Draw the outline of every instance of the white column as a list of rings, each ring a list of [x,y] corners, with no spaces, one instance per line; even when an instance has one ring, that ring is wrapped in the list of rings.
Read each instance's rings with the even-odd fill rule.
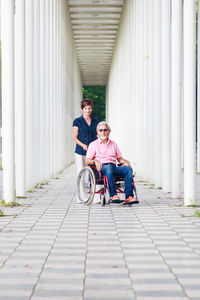
[[[54,173],[53,170],[53,130],[54,126],[53,115],[53,98],[54,92],[53,94],[54,88],[54,79],[53,81],[54,75],[54,30],[54,17],[53,19],[54,13],[53,15],[54,9],[54,0],[51,0],[50,3],[50,71],[49,69],[50,77],[50,89],[49,102],[49,106],[50,130],[50,143],[49,147],[50,153],[50,160],[49,164],[50,170],[50,177],[52,177]]]
[[[196,96],[195,98],[196,74],[195,70],[196,64],[196,57],[195,53],[196,49],[196,0],[185,0],[184,3],[184,204],[189,205],[195,203],[196,197],[196,134]]]
[[[200,0],[198,2],[198,58],[197,60],[198,64],[197,73],[198,71],[197,80],[198,80],[197,87],[197,171],[199,174],[200,170]]]
[[[24,196],[26,184],[25,180],[26,166],[25,139],[25,128],[26,124],[25,119],[25,57],[25,0],[15,0],[15,7],[16,10],[15,15],[15,150],[16,172],[16,196]]]
[[[144,98],[144,112],[143,116],[144,130],[143,134],[145,135],[144,144],[145,157],[144,158],[144,178],[148,178],[149,159],[150,159],[149,155],[148,142],[148,128],[149,116],[150,118],[148,111],[148,100],[149,102],[148,95],[149,90],[148,87],[148,81],[149,77],[148,74],[149,60],[148,45],[149,41],[148,28],[148,6],[149,8],[148,1],[150,0],[146,0],[144,1],[143,2],[143,26],[144,34],[143,32],[144,46],[144,55],[143,53],[144,67],[143,72],[144,92],[143,96]]]
[[[26,26],[25,35],[25,55],[26,61],[25,59],[26,66],[25,64],[26,78],[26,190],[33,190],[34,186],[34,177],[33,179],[34,173],[34,153],[33,149],[34,145],[33,136],[34,136],[33,132],[33,104],[34,88],[33,84],[34,80],[33,73],[34,68],[33,60],[34,54],[33,49],[34,45],[33,40],[34,35],[33,20],[33,14],[34,8],[32,0],[26,0],[25,7],[26,8],[25,13]]]
[[[142,0],[138,1],[138,14],[139,18],[138,22],[139,28],[139,40],[138,44],[139,50],[139,66],[138,70],[139,84],[139,88],[138,86],[139,92],[139,96],[138,100],[139,108],[139,135],[143,137],[144,128],[144,124],[143,120],[144,114],[144,98],[143,94],[144,90],[143,71],[143,64],[144,60],[143,49],[143,22],[142,18],[143,10],[143,5]],[[142,177],[143,179],[144,177],[144,170],[145,166],[144,165],[144,139],[140,139],[139,157],[140,173]]]
[[[42,181],[41,170],[41,139],[40,137],[41,131],[40,127],[41,127],[40,115],[41,117],[40,102],[41,104],[40,92],[41,88],[40,81],[41,76],[40,71],[40,0],[34,0],[34,154],[35,160],[34,164],[35,168],[34,167],[35,175],[35,183],[39,183]]]
[[[161,82],[162,84],[161,77],[161,1],[159,0],[154,0],[154,34],[155,32],[154,39],[154,58],[155,56],[154,65],[154,110],[155,116],[154,114],[155,121],[154,125],[155,131],[155,142],[154,146],[155,156],[154,164],[155,168],[155,186],[160,188],[162,185],[162,173],[161,150],[162,152],[161,145],[162,147],[161,138],[161,130],[162,126],[161,115]]]
[[[50,175],[50,128],[50,121],[49,117],[50,107],[50,73],[50,40],[49,42],[50,36],[50,10],[50,1],[48,0],[46,0],[46,6],[45,10],[46,14],[46,53],[45,57],[46,61],[46,85],[45,83],[46,91],[45,95],[46,97],[46,126],[45,124],[46,130],[46,146],[47,144],[46,151],[46,156],[45,154],[46,162],[46,179],[48,179]]]
[[[131,1],[131,5],[130,10],[131,8],[130,21],[130,113],[132,117],[131,119],[130,117],[130,137],[133,141],[134,123],[133,117],[134,93],[134,86],[133,67],[133,30],[134,32],[133,26],[134,22],[133,15],[133,2],[135,1]],[[134,146],[130,154],[130,159],[135,173],[136,169],[136,168],[134,164],[133,163],[135,160],[135,153]],[[106,115],[107,117],[107,112],[108,106],[107,101],[108,103],[108,86],[106,86]]]
[[[172,197],[176,198],[180,197],[181,177],[181,95],[182,67],[181,69],[182,63],[182,0],[173,0],[172,3],[172,29],[171,62],[171,82],[172,86],[171,103],[171,128],[172,142],[171,146],[172,164],[172,173],[171,177],[172,183]]]
[[[52,110],[53,114],[52,118],[53,128],[52,150],[53,160],[53,175],[57,174],[56,173],[56,164],[57,160],[56,153],[57,146],[56,145],[56,129],[57,125],[56,112],[56,100],[57,102],[56,87],[57,82],[56,80],[57,76],[56,69],[57,45],[57,34],[56,29],[57,21],[56,12],[56,8],[57,2],[54,0],[53,1],[53,108]]]
[[[57,134],[58,138],[58,147],[57,151],[58,163],[58,167],[57,172],[59,172],[61,168],[61,131],[62,127],[61,114],[61,104],[62,100],[61,85],[62,81],[61,62],[61,41],[62,43],[61,36],[61,1],[59,1],[58,4],[58,73],[57,77],[58,81],[57,82],[58,86],[57,97],[58,108],[57,112],[58,128]]]
[[[55,20],[56,24],[56,31],[55,36],[56,40],[55,43],[56,47],[55,52],[55,77],[56,75],[55,82],[55,144],[56,147],[55,152],[55,161],[56,173],[58,173],[59,169],[59,125],[58,113],[59,105],[58,100],[59,102],[59,4],[56,0],[55,8],[56,12]]]
[[[3,197],[6,202],[10,202],[14,201],[15,195],[15,179],[14,156],[15,147],[14,142],[14,0],[8,0],[4,1],[1,1],[1,30],[2,52],[2,149],[3,171]]]
[[[139,140],[140,132],[140,101],[139,103],[140,93],[139,85],[140,83],[139,78],[139,74],[137,71],[137,76],[135,73],[135,86],[136,84],[135,97],[136,97],[134,111],[135,109],[135,116],[134,114],[135,124],[135,139],[139,141],[136,146],[135,148],[136,154],[136,159],[138,166],[137,171],[137,175],[141,176],[140,156],[140,138]],[[138,11],[139,5],[139,1],[135,1],[135,9],[137,13],[136,12],[135,19],[135,41],[136,45],[135,52],[135,70],[139,70],[139,57],[140,53],[139,36],[139,28],[140,30],[139,23],[139,16]]]
[[[164,192],[171,192],[171,22],[170,17],[171,19],[171,0],[162,0],[162,36],[161,34],[162,40],[162,187]]]
[[[149,93],[148,110],[149,116],[148,137],[149,160],[149,163],[148,178],[150,182],[154,182],[155,175],[154,166],[154,109],[153,105],[154,91],[154,24],[154,13],[153,15],[154,9],[154,0],[150,0],[149,3],[149,89]]]
[[[45,81],[46,75],[46,44],[45,37],[46,33],[45,20],[45,1],[40,1],[40,76],[41,74],[40,81],[40,99],[41,97],[40,106],[40,138],[41,138],[40,142],[41,164],[41,176],[42,182],[45,182],[46,178],[46,133],[45,135],[46,129],[46,79]]]

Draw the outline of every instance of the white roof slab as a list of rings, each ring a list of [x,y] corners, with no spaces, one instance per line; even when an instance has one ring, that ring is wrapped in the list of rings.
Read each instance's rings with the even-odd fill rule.
[[[123,0],[68,0],[69,9],[70,13],[74,38],[75,46],[76,47],[83,85],[106,85],[110,65],[118,29],[123,4]]]

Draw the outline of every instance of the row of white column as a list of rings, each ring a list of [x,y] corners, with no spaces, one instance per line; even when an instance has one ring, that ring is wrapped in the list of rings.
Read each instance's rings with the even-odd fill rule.
[[[24,196],[26,191],[34,189],[35,185],[45,183],[73,161],[72,124],[74,112],[78,110],[81,97],[81,82],[77,60],[74,48],[70,18],[66,1],[59,0],[7,0],[1,2],[1,30],[2,52],[2,146],[3,172],[3,197],[7,202],[14,201],[15,196]]]
[[[148,180],[158,188],[163,188],[164,192],[171,192],[173,197],[177,198],[181,196],[182,176],[182,168],[184,168],[184,197],[185,205],[195,203],[196,189],[195,185],[196,179],[196,99],[195,90],[196,80],[195,76],[196,48],[196,0],[184,0],[184,6],[182,0],[133,0],[127,0],[123,10],[118,38],[112,63],[108,85],[108,119],[113,130],[117,132],[116,137],[124,152],[136,165],[138,175]],[[120,118],[122,141],[125,137],[129,144],[119,141],[120,137],[117,114]],[[128,54],[127,36],[130,40],[131,54]],[[124,114],[121,113],[120,101],[126,109]],[[120,63],[126,61],[128,56],[128,62],[124,68]],[[116,65],[121,65],[120,70],[116,73]],[[111,116],[113,111],[115,117]]]

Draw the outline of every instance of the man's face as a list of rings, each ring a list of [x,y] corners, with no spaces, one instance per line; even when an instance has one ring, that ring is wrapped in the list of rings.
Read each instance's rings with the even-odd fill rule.
[[[98,137],[102,140],[106,140],[108,137],[110,132],[109,131],[106,124],[103,124],[99,126],[98,131]]]

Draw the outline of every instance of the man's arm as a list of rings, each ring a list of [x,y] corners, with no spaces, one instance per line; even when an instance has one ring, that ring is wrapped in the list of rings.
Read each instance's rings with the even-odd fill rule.
[[[100,171],[102,167],[102,163],[99,161],[95,159],[96,154],[95,147],[92,146],[94,146],[93,142],[94,143],[93,141],[89,146],[86,154],[86,164],[94,164],[96,165],[96,169],[99,171]]]
[[[88,158],[86,158],[86,163],[87,165],[91,164],[95,164],[98,171],[100,171],[102,167],[102,163],[101,162],[97,160],[93,160]]]
[[[94,160],[87,158],[86,157],[86,161],[85,161],[87,165],[95,164]]]
[[[118,162],[124,166],[131,166],[129,161],[124,159],[123,157],[120,157],[116,160],[118,160]]]

